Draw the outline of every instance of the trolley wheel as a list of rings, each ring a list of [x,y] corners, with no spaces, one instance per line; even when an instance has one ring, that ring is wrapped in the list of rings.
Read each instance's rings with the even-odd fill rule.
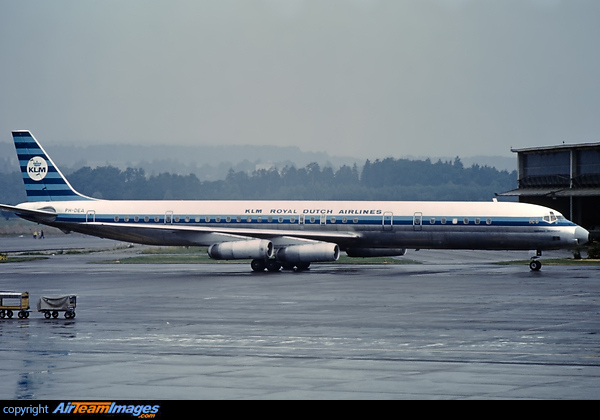
[[[53,310],[52,315],[53,318],[57,318],[59,314],[58,311],[54,311]]]
[[[47,319],[49,319],[51,317],[51,313],[49,311],[45,311],[44,313],[44,317]]]
[[[12,318],[13,316],[13,311],[11,310],[7,310],[7,314],[8,318]]]
[[[0,318],[4,318],[5,316],[5,312],[4,310],[0,310]]]
[[[67,311],[66,311],[64,315],[66,319],[73,319],[75,316],[75,312],[71,310]]]
[[[18,312],[18,317],[22,319],[25,318],[27,318],[27,312],[23,310],[22,310]]]

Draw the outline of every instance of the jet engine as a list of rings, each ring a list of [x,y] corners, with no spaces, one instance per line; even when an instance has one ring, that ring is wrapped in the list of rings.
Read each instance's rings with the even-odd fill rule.
[[[340,251],[338,245],[333,243],[315,243],[317,244],[294,245],[279,249],[276,254],[276,261],[287,263],[312,262],[319,262],[336,261],[339,257]]]
[[[373,257],[396,256],[402,256],[406,253],[406,249],[396,248],[349,248],[345,250],[349,257]]]
[[[227,242],[211,245],[208,249],[208,254],[210,258],[218,260],[249,259],[268,259],[272,257],[273,253],[273,243],[267,240],[255,239],[257,240],[246,240]]]

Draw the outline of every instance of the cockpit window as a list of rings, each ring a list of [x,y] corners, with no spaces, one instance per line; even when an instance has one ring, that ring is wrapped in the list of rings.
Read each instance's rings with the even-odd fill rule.
[[[557,217],[554,212],[550,211],[548,215],[547,213],[543,218],[543,220],[549,223],[553,223],[557,221]]]

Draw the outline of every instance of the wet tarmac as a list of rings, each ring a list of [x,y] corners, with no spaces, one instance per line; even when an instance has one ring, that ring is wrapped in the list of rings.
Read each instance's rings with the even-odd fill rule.
[[[527,259],[527,253],[432,251],[409,252],[406,257],[423,262],[415,265],[313,265],[310,271],[254,274],[246,264],[124,265],[89,264],[94,261],[124,258],[138,250],[108,240],[71,236],[57,236],[34,241],[30,238],[0,238],[0,252],[30,249],[53,249],[58,252],[44,260],[0,264],[0,290],[30,292],[33,310],[40,295],[77,294],[76,319],[48,319],[33,311],[28,319],[0,319],[0,399],[453,399],[600,399],[600,266],[546,266],[535,274],[523,265],[494,265],[493,260]],[[68,247],[105,250],[87,254],[66,254],[60,251]]]

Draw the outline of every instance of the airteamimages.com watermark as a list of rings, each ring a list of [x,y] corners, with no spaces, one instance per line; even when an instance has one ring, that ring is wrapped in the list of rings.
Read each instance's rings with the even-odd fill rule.
[[[17,402],[12,402],[4,401],[2,408],[2,417],[8,416],[23,417],[51,416],[88,415],[92,416],[97,415],[109,415],[112,417],[116,415],[124,415],[142,419],[155,418],[160,414],[161,404],[149,403],[142,404],[138,403],[112,402],[85,401],[77,402],[47,402],[36,404],[20,404]]]

